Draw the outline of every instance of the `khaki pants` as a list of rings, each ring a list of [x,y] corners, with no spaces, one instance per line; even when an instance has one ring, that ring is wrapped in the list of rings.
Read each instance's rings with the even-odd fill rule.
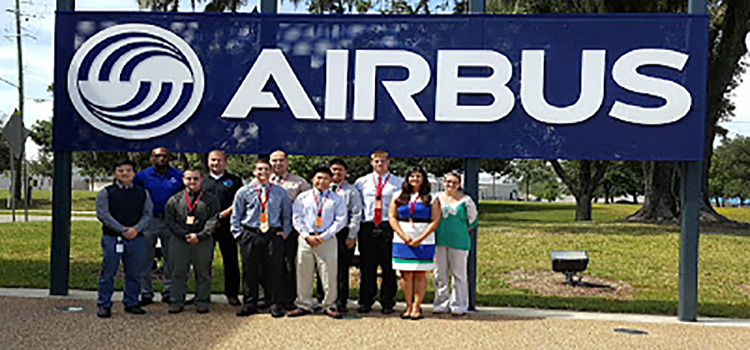
[[[304,238],[300,235],[298,239],[297,264],[296,269],[297,291],[297,297],[295,304],[297,307],[308,310],[315,308],[317,301],[313,296],[313,287],[315,267],[317,263],[319,277],[322,281],[325,297],[321,305],[325,308],[331,307],[335,302],[337,297],[337,261],[338,250],[336,237],[334,237],[325,241],[316,247],[312,247],[306,242]]]

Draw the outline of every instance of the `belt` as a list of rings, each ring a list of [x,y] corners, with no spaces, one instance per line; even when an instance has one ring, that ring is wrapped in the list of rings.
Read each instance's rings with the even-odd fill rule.
[[[243,226],[242,229],[247,232],[259,234],[263,234],[267,233],[274,232],[282,231],[283,229],[280,227],[270,227],[268,231],[264,233],[259,229],[261,228]]]

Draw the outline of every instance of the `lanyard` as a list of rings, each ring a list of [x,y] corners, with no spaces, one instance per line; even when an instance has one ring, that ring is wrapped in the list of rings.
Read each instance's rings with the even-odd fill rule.
[[[418,193],[414,200],[409,202],[410,218],[413,218],[415,207],[420,198],[419,194]]]
[[[269,182],[268,186],[269,185],[268,189],[266,192],[265,200],[262,198],[260,189],[255,184],[254,187],[258,195],[259,201],[261,205],[262,212],[266,212],[266,206],[269,199],[270,194],[272,186]]]
[[[279,181],[278,185],[280,186],[284,184],[288,178],[290,173],[288,171],[283,178]]]
[[[202,190],[200,193],[193,204],[191,205],[188,195],[188,193],[186,190],[184,194],[186,200],[189,212],[190,213],[194,213],[192,212],[196,209],[197,205],[201,198],[204,192]]]
[[[378,181],[376,187],[376,199],[380,199],[382,196],[382,192],[390,177],[390,172],[387,177],[386,176],[385,181],[382,181],[382,176],[378,176]]]
[[[335,193],[337,193],[338,194],[341,190],[344,184],[343,180],[340,184],[334,184],[335,189]]]
[[[318,205],[318,199],[317,195],[313,192],[314,198],[317,206],[317,216],[320,217],[322,216],[322,210],[325,203],[330,192],[331,191],[326,191],[325,195],[322,201]]]

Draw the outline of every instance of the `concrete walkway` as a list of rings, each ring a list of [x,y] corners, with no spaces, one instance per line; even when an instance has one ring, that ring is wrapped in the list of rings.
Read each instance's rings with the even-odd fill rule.
[[[32,215],[30,211],[29,219],[30,223],[32,221],[36,222],[39,221],[51,221],[52,217],[50,216]],[[72,216],[70,220],[77,221],[97,221],[97,217],[87,216]],[[8,214],[0,214],[0,223],[12,222],[12,215]],[[25,222],[25,218],[23,212],[19,214],[17,211],[16,216],[16,222]]]
[[[430,307],[425,305],[425,319],[418,321],[401,320],[397,315],[385,316],[376,311],[366,315],[358,315],[351,311],[345,319],[336,321],[320,315],[274,319],[266,313],[238,319],[233,313],[238,309],[227,305],[223,296],[215,295],[211,313],[199,316],[191,306],[179,315],[169,315],[165,304],[159,303],[147,307],[148,315],[136,316],[124,313],[121,305],[116,305],[111,319],[96,318],[95,291],[72,291],[66,297],[50,297],[47,290],[27,289],[0,289],[0,348],[152,348],[156,349],[193,348],[245,349],[250,348],[456,348],[540,348],[547,349],[570,348],[647,348],[744,349],[750,342],[750,320],[703,318],[694,323],[680,323],[675,317],[646,315],[594,313],[508,308],[483,308],[462,318],[429,315]]]

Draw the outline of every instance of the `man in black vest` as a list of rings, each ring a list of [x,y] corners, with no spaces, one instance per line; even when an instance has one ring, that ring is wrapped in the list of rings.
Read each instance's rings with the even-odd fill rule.
[[[143,265],[151,262],[146,260],[147,241],[143,233],[152,217],[153,204],[147,191],[141,187],[133,185],[132,181],[135,174],[135,164],[129,160],[123,160],[116,163],[113,168],[114,184],[107,186],[98,193],[96,200],[96,209],[97,217],[103,224],[103,235],[101,241],[101,245],[103,253],[102,265],[98,282],[97,317],[107,318],[111,316],[112,303],[111,299],[114,289],[114,279],[119,267],[119,261],[123,261],[125,276],[125,283],[123,303],[125,312],[141,315],[146,313],[139,305],[138,297],[140,290],[139,274],[143,269]]]

